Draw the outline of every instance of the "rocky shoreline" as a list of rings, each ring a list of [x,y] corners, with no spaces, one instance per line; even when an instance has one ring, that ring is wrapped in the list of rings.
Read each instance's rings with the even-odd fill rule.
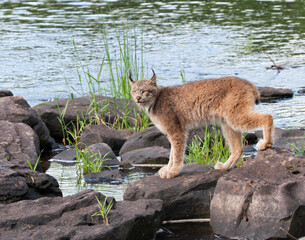
[[[229,172],[222,172],[201,164],[186,164],[179,176],[173,179],[164,180],[155,175],[130,184],[125,192],[123,201],[116,201],[109,214],[109,225],[103,225],[100,217],[92,217],[98,211],[96,198],[103,200],[105,196],[92,190],[86,190],[64,198],[56,179],[49,175],[41,172],[41,165],[37,165],[36,171],[31,170],[30,165],[34,166],[42,149],[51,149],[57,147],[63,136],[60,124],[58,120],[59,114],[65,107],[67,99],[42,104],[31,108],[22,97],[13,95],[10,91],[0,89],[0,239],[150,239],[154,239],[164,220],[171,220],[197,218],[210,218],[212,227],[215,234],[230,238],[258,239],[279,238],[288,238],[287,232],[296,237],[305,236],[305,156],[296,155],[289,150],[289,142],[294,142],[298,145],[302,145],[305,129],[286,130],[275,128],[275,144],[273,148],[259,153],[246,161],[244,165]],[[168,162],[170,145],[165,136],[153,126],[137,133],[130,130],[115,130],[101,124],[86,126],[80,137],[80,142],[89,148],[92,153],[108,154],[109,160],[105,162],[105,166],[122,165],[126,167],[136,164],[164,164]],[[74,98],[68,106],[64,120],[76,123],[79,114],[85,118],[89,118],[90,97]],[[259,88],[263,101],[268,102],[293,96],[292,90],[286,89]],[[89,182],[107,181],[112,178],[118,180],[127,176],[117,169],[112,171],[103,171],[97,174],[89,174],[84,177]],[[54,157],[58,159],[75,159],[75,149],[70,149]],[[248,143],[253,145],[263,133],[258,131],[245,136]],[[194,136],[200,136],[201,131],[193,131],[188,138],[190,142]],[[121,100],[113,99],[119,108],[123,106]],[[113,122],[115,116],[109,114],[106,119]],[[128,102],[128,108],[134,108],[133,102]],[[116,159],[116,155],[121,155],[121,163]],[[108,101],[105,97],[100,99]]]

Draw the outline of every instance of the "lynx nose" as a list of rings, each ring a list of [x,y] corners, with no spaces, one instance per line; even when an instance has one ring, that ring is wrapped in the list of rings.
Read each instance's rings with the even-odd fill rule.
[[[137,101],[141,100],[141,96],[138,96],[136,97]]]

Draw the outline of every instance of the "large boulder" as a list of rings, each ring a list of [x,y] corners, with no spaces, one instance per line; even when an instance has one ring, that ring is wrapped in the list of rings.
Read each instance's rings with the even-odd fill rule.
[[[217,181],[220,177],[226,173],[221,171],[215,170],[211,167],[202,164],[194,163],[192,164],[186,164],[179,176],[172,179],[162,179],[157,175],[151,176],[130,184],[127,188],[124,194],[124,200],[133,201],[140,199],[162,199],[164,202],[165,220],[177,219],[198,218],[205,218],[210,216],[210,204]]]
[[[24,123],[30,126],[36,133],[39,139],[41,147],[46,148],[51,148],[54,143],[54,139],[50,137],[50,133],[44,122],[40,119],[36,112],[31,108],[24,98],[17,96],[9,96],[0,98],[0,120],[4,120],[9,121],[15,123]]]
[[[62,193],[59,187],[57,180],[51,176],[47,174],[34,171],[30,170],[27,168],[22,168],[18,165],[8,162],[2,162],[0,168],[0,203],[9,203],[18,201],[26,199],[35,199],[48,196],[49,197],[53,197],[62,196]]]
[[[129,130],[116,130],[102,124],[103,125],[87,125],[84,129],[80,137],[80,145],[83,144],[87,146],[97,143],[105,143],[110,146],[110,147],[114,152],[118,153],[121,148],[126,141],[134,132],[135,131]]]
[[[258,90],[260,94],[260,101],[263,102],[273,102],[276,100],[278,100],[288,98],[292,98],[293,96],[293,91],[290,89],[279,88],[265,87],[258,87]]]
[[[43,240],[68,239],[96,240],[100,239],[107,240],[147,240],[154,239],[157,230],[160,226],[162,222],[162,200],[140,200],[136,202],[132,202],[124,201],[115,203],[108,216],[109,220],[109,225],[102,224],[102,216],[91,216],[98,211],[96,196],[102,203],[106,197],[92,190],[85,190],[80,193],[62,198],[42,198],[37,200],[27,201],[21,201],[17,203],[13,203],[8,206],[0,205],[0,225],[1,239],[39,239]],[[108,198],[107,203],[109,204]]]
[[[100,157],[104,159],[102,165],[104,167],[110,167],[115,165],[119,165],[120,163],[116,157],[116,156],[110,147],[105,143],[96,143],[91,145],[86,148],[87,154],[88,154],[94,155],[99,158]]]
[[[110,98],[109,97],[95,96],[93,101],[91,96],[85,96],[78,98],[67,98],[40,104],[34,107],[35,110],[50,130],[52,135],[56,140],[61,141],[63,137],[61,125],[58,119],[61,113],[65,113],[63,117],[64,122],[70,127],[72,127],[72,122],[75,126],[77,119],[84,120],[88,120],[98,114],[98,117],[102,117],[106,122],[113,123],[115,122],[117,118],[123,116],[123,109],[127,112],[130,119],[134,118],[133,111],[132,111],[135,107],[133,102],[129,100],[125,100]],[[91,104],[95,102],[97,104]]]
[[[121,161],[124,162],[128,162],[132,164],[167,164],[169,160],[170,150],[170,149],[157,146],[153,146],[155,147],[149,147],[133,150],[128,152],[121,155]]]
[[[21,167],[29,167],[27,160],[29,161],[32,166],[34,166],[38,158],[40,150],[39,140],[36,134],[31,127],[24,123],[14,123],[7,121],[0,120],[0,133],[1,131],[0,140],[0,164],[5,161],[12,162],[16,164]],[[40,165],[38,165],[37,170],[40,170]]]
[[[211,223],[214,233],[230,238],[251,239],[287,238],[287,232],[298,238],[305,235],[305,156],[297,155],[293,154],[287,150],[282,149],[266,149],[268,150],[258,152],[256,156],[246,161],[242,168],[233,169],[230,173],[223,176],[218,181],[211,204]]]

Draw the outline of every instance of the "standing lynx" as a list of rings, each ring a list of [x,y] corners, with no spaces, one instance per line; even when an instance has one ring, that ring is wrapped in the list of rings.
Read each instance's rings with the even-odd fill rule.
[[[129,75],[129,81],[131,85],[131,94],[134,100],[139,107],[147,112],[151,120],[159,129],[163,133],[167,136],[171,144],[170,159],[168,165],[159,170],[159,174],[161,178],[172,178],[178,175],[182,167],[187,134],[190,129],[194,128],[201,127],[207,124],[220,123],[229,145],[231,151],[231,155],[228,160],[224,163],[219,162],[215,165],[215,169],[226,170],[233,168],[242,154],[243,150],[241,136],[242,131],[259,128],[263,128],[263,132],[264,138],[258,142],[257,146],[258,150],[264,150],[273,144],[272,136],[273,132],[273,119],[271,115],[259,113],[254,111],[254,104],[259,102],[259,94],[256,87],[251,83],[245,80],[235,77],[227,77],[197,81],[177,86],[163,87],[157,86],[155,72],[150,80],[134,81]]]

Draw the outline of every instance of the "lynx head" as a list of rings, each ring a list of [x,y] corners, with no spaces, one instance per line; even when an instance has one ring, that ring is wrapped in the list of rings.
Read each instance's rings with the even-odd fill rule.
[[[157,94],[157,90],[156,77],[155,73],[152,69],[153,75],[151,79],[145,80],[134,81],[131,77],[131,72],[129,76],[129,81],[131,85],[131,95],[136,104],[141,108],[144,109],[148,110],[155,102]]]

